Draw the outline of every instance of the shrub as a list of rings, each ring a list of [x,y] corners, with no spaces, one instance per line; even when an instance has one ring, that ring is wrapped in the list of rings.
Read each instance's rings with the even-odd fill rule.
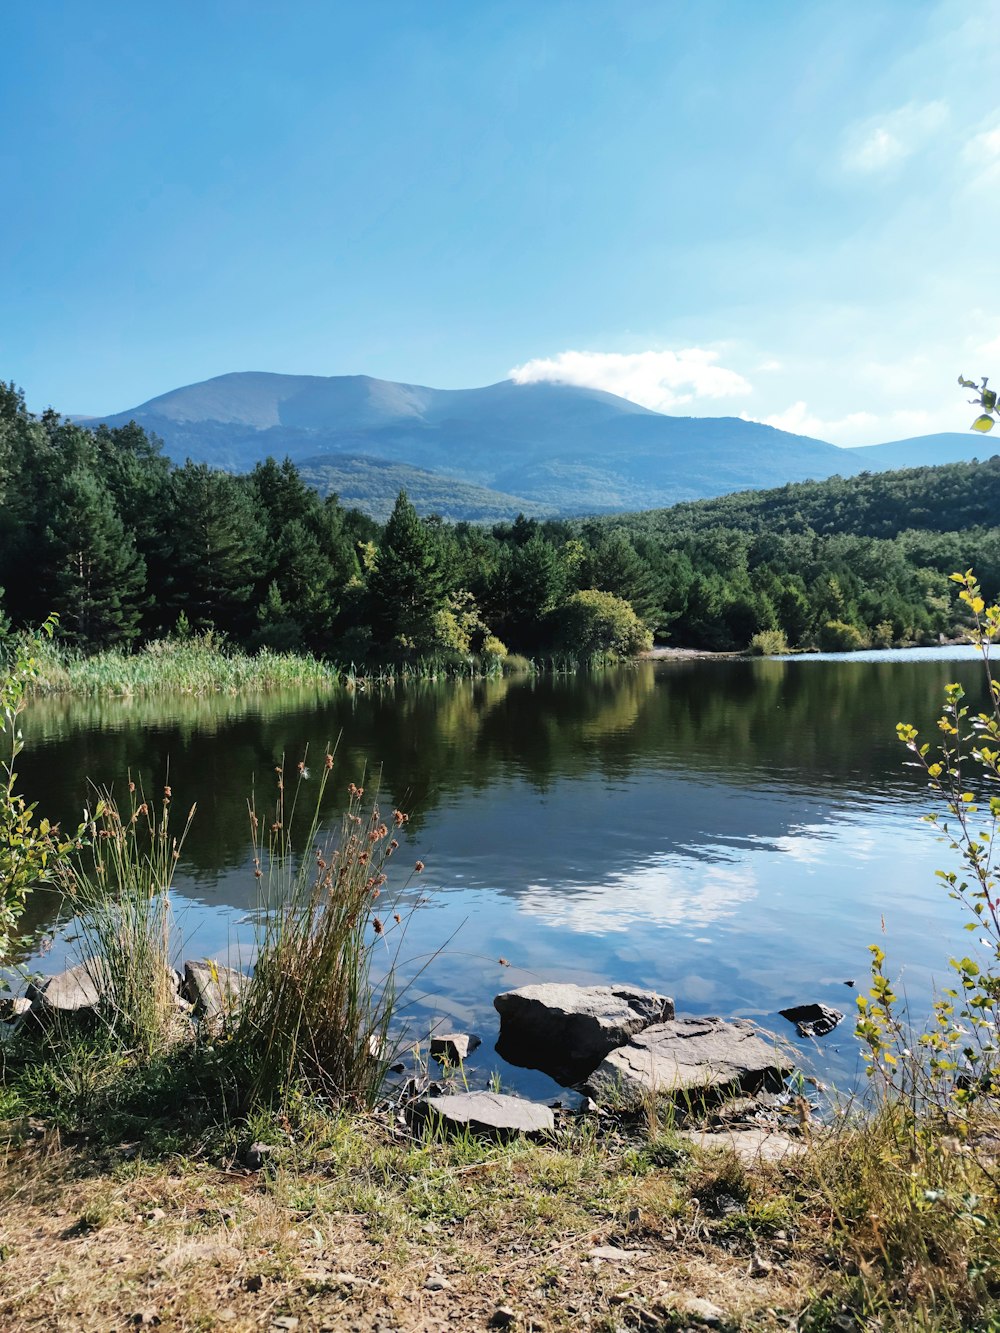
[[[55,617],[50,617],[36,633],[15,640],[11,658],[0,674],[0,732],[6,740],[7,755],[0,765],[0,964],[9,952],[11,934],[23,912],[27,894],[33,885],[53,882],[64,865],[73,843],[62,839],[46,819],[36,819],[36,806],[27,804],[16,788],[17,775],[13,767],[24,746],[18,720],[25,706],[27,689],[38,673],[37,658],[55,628]]]
[[[574,593],[555,613],[557,642],[564,651],[584,657],[606,654],[622,657],[634,656],[652,646],[652,634],[636,614],[629,602],[612,594],[594,589]]]
[[[788,654],[789,646],[784,631],[780,629],[773,630],[763,630],[754,634],[750,640],[749,649],[750,654],[756,656],[774,656]]]
[[[819,632],[819,646],[825,652],[850,652],[862,650],[869,645],[865,636],[857,626],[838,620],[830,620],[823,625]]]

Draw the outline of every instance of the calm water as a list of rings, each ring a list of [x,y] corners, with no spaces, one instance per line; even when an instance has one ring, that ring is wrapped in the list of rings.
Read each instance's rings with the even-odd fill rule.
[[[505,1085],[538,1095],[553,1088],[544,1077],[510,1069],[492,1051],[497,1025],[491,999],[499,990],[537,980],[620,981],[655,987],[675,997],[679,1011],[749,1016],[790,1037],[776,1011],[793,1003],[822,1000],[851,1013],[853,995],[843,982],[866,977],[868,943],[881,942],[915,1006],[923,1005],[950,952],[969,950],[971,937],[932,872],[953,856],[918,819],[929,799],[893,734],[896,720],[932,723],[944,682],[957,679],[979,697],[982,668],[971,649],[916,655],[887,653],[828,659],[647,662],[606,675],[424,684],[375,693],[155,701],[38,701],[26,716],[22,784],[47,813],[75,826],[93,781],[124,788],[129,770],[155,794],[168,771],[177,810],[199,806],[175,884],[182,956],[248,957],[256,887],[248,868],[247,795],[272,791],[275,765],[338,740],[335,792],[381,770],[382,807],[411,811],[400,871],[419,857],[427,867],[409,894],[428,898],[413,917],[404,952],[411,972],[428,963],[408,998],[407,1020],[415,1037],[439,1022],[478,1030],[485,1040],[473,1063],[475,1079],[499,1067]],[[857,1060],[848,1022],[818,1045],[800,1041],[802,1059],[842,1084],[855,1077]],[[47,969],[73,956],[72,923],[56,923]],[[37,897],[32,924],[43,924],[53,905]]]

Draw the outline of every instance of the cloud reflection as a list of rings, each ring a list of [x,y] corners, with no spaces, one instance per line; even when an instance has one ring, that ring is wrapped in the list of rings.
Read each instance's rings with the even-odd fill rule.
[[[661,926],[701,927],[729,916],[758,895],[755,872],[748,866],[722,866],[710,863],[679,866],[658,862],[609,876],[604,882],[586,886],[528,885],[519,900],[520,911],[551,926],[566,928],[576,933],[596,935],[626,932],[637,923],[651,923]]]

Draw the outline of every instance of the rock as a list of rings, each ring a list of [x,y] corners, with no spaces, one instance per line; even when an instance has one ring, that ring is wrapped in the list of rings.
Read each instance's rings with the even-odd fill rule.
[[[243,1163],[249,1170],[256,1171],[261,1170],[267,1161],[274,1153],[274,1145],[256,1142],[246,1149],[243,1155]]]
[[[518,1134],[535,1135],[554,1131],[554,1116],[549,1107],[520,1098],[486,1091],[477,1091],[451,1095],[429,1096],[420,1105],[453,1127],[470,1129],[503,1138]]]
[[[778,1130],[764,1127],[742,1127],[712,1132],[706,1131],[681,1131],[679,1135],[704,1150],[731,1149],[743,1161],[749,1163],[759,1161],[776,1162],[806,1152],[806,1142],[800,1138],[794,1138]]]
[[[684,1293],[667,1292],[657,1302],[664,1310],[689,1317],[709,1327],[720,1327],[727,1318],[725,1311],[708,1300]]]
[[[152,1223],[164,1220],[166,1216],[165,1210],[159,1207],[154,1207],[145,1214],[145,1221]]]
[[[772,1271],[772,1267],[771,1263],[764,1259],[756,1250],[752,1255],[748,1271],[751,1278],[756,1278],[767,1276]]]
[[[516,1313],[512,1307],[506,1306],[498,1306],[494,1311],[488,1320],[487,1327],[493,1329],[504,1329],[513,1325],[516,1320]]]
[[[460,1033],[446,1033],[432,1036],[430,1047],[430,1056],[456,1064],[463,1062],[469,1054],[481,1045],[481,1040],[477,1035]]]
[[[79,1015],[94,1014],[102,1004],[107,990],[106,967],[100,959],[90,959],[38,983],[30,983],[25,993],[31,1003],[31,1012],[38,1017],[50,1018],[59,1015],[75,1014]]]
[[[648,1251],[642,1250],[629,1250],[613,1246],[600,1246],[590,1249],[587,1258],[607,1262],[627,1263],[645,1255]]]
[[[247,979],[243,973],[209,960],[184,962],[183,996],[193,1005],[196,1016],[210,1022],[230,1018],[238,1005],[242,988]]]
[[[439,1273],[430,1273],[426,1279],[424,1285],[425,1290],[433,1292],[454,1290],[452,1285],[445,1276]]]
[[[834,1030],[844,1020],[845,1014],[824,1004],[817,1003],[796,1006],[779,1011],[780,1015],[795,1025],[799,1036],[808,1038],[822,1036]]]
[[[749,1021],[707,1017],[676,1020],[651,1026],[608,1055],[587,1082],[588,1090],[600,1100],[613,1100],[626,1107],[638,1107],[652,1094],[705,1101],[717,1100],[734,1091],[753,1092],[765,1086],[780,1086],[781,1076],[794,1068],[791,1061]]]
[[[521,987],[495,996],[494,1004],[502,1019],[497,1051],[509,1063],[542,1070],[566,1085],[590,1075],[605,1056],[651,1025],[674,1017],[673,1000],[653,992],[624,986],[602,986],[584,987],[557,982]]]
[[[0,1022],[9,1023],[15,1022],[29,1012],[32,1006],[32,1001],[26,994],[16,996],[5,996],[0,999]]]

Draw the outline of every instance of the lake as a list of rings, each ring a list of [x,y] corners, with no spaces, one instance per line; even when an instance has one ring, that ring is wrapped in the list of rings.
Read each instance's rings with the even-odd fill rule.
[[[381,783],[380,806],[410,812],[395,865],[402,881],[418,857],[427,867],[405,890],[409,902],[426,899],[414,913],[404,947],[405,973],[419,976],[406,995],[405,1018],[415,1039],[435,1025],[477,1031],[484,1044],[468,1063],[472,1083],[499,1069],[504,1087],[539,1096],[556,1089],[544,1076],[507,1067],[492,1050],[498,1026],[491,999],[500,990],[540,980],[628,982],[675,996],[678,1011],[751,1017],[794,1041],[805,1066],[845,1087],[858,1076],[850,979],[866,984],[869,943],[879,942],[915,1007],[924,1012],[933,983],[944,981],[948,955],[975,943],[933,872],[956,861],[921,819],[931,800],[894,734],[897,720],[931,726],[946,682],[959,679],[976,698],[982,697],[982,667],[973,648],[760,660],[656,660],[595,674],[420,683],[373,691],[143,700],[38,700],[23,720],[27,749],[18,765],[24,789],[45,813],[75,828],[97,782],[124,792],[130,772],[154,798],[169,779],[177,815],[198,804],[175,883],[180,957],[249,958],[256,896],[249,851],[247,800],[253,786],[259,805],[269,799],[283,754],[291,771],[306,752],[319,761],[327,741],[338,743],[332,792],[339,803],[349,782]],[[819,1042],[798,1041],[777,1009],[818,1000],[848,1012],[848,1022]],[[35,896],[30,924],[52,926],[53,944],[41,965],[49,971],[74,958],[73,925],[56,919],[51,898]]]

